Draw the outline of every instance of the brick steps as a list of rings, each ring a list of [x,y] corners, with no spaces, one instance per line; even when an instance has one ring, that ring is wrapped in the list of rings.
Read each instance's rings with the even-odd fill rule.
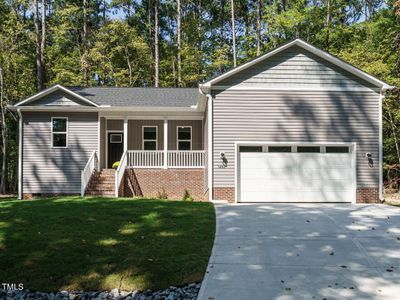
[[[86,188],[85,195],[90,196],[98,196],[111,197],[115,196],[115,170],[111,169],[105,169],[96,173],[92,176],[91,180]]]

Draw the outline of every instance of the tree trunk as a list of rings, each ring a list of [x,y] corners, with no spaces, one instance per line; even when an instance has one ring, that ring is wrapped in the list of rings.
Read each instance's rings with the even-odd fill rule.
[[[89,81],[88,78],[88,63],[87,59],[88,53],[88,8],[89,6],[88,1],[90,0],[83,0],[83,37],[82,41],[83,47],[83,56],[82,60],[83,64],[83,77],[85,86],[88,86]]]
[[[220,20],[220,39],[221,47],[223,47],[225,43],[224,33],[225,13],[225,0],[220,0],[221,11]]]
[[[177,0],[177,49],[178,47],[177,59],[178,87],[182,86],[182,67],[181,54],[182,50],[181,37],[182,33],[181,30],[181,0]]]
[[[7,124],[5,118],[5,111],[4,94],[3,71],[0,65],[0,98],[1,120],[2,143],[2,163],[1,172],[0,187],[0,191],[3,195],[7,192],[8,178],[8,170],[7,166],[8,160],[8,131]]]
[[[41,13],[41,58],[42,67],[43,75],[43,86],[45,82],[45,68],[44,64],[45,58],[44,59],[45,54],[46,40],[46,4],[47,0],[42,0]]]
[[[154,9],[155,7],[154,14],[154,22],[155,20],[154,27],[154,34],[155,54],[154,52],[155,58],[155,79],[154,86],[157,87],[159,86],[159,37],[158,18],[158,0],[155,0],[154,3]]]
[[[257,10],[256,19],[257,17],[256,24],[256,52],[257,56],[259,56],[261,52],[261,12],[262,0],[258,0],[257,3]]]
[[[329,50],[330,44],[330,34],[331,16],[331,0],[326,0],[327,2],[327,9],[326,22],[325,27],[326,25],[326,33],[325,46],[326,50]]]
[[[44,89],[44,84],[43,67],[41,57],[42,57],[41,52],[41,36],[39,26],[39,21],[38,16],[39,18],[38,0],[33,0],[34,10],[33,16],[34,20],[34,25],[36,40],[36,48],[35,57],[36,63],[37,83],[37,87],[38,91],[40,91]]]
[[[231,0],[231,14],[232,32],[232,43],[233,59],[234,67],[238,66],[237,65],[236,58],[236,45],[235,28],[235,21],[234,4],[234,0]]]
[[[399,165],[400,163],[400,151],[399,147],[398,142],[396,131],[396,129],[394,123],[393,117],[391,112],[390,107],[387,103],[387,101],[384,101],[386,106],[389,118],[389,122],[391,127],[392,133],[394,139],[396,150],[396,152]]]

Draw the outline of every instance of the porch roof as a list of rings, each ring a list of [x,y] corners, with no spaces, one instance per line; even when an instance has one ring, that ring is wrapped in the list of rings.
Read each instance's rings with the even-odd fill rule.
[[[66,87],[70,90],[89,100],[94,102],[99,105],[109,105],[113,107],[126,107],[130,106],[153,107],[188,107],[195,106],[201,96],[198,88],[166,88],[144,87]]]

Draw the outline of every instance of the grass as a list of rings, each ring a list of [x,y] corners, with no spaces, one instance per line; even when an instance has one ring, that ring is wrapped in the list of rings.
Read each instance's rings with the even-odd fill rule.
[[[42,291],[69,290],[96,290],[118,288],[125,290],[140,289],[157,289],[201,280],[204,274],[213,243],[215,228],[215,218],[214,209],[211,203],[140,199],[112,198],[60,197],[27,201],[0,201],[0,282],[15,283],[23,283],[25,288]]]

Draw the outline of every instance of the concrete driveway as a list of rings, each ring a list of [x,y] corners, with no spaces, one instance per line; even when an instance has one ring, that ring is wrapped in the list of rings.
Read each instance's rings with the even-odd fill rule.
[[[383,205],[341,204],[268,204],[226,205],[217,204],[216,208],[217,214],[217,231],[213,251],[198,299],[215,300],[253,299],[400,299],[400,208]]]

